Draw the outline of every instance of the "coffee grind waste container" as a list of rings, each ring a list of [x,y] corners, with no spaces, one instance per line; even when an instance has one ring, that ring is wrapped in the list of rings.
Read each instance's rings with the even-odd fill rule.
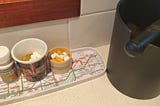
[[[113,85],[116,88],[121,92],[127,96],[139,99],[150,99],[156,97],[160,94],[160,0],[120,0],[117,6],[116,14],[113,31],[110,48],[109,56],[107,66],[107,74],[110,81]]]

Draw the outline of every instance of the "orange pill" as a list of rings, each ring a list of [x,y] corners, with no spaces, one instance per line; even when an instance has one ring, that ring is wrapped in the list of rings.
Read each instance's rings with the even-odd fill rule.
[[[58,57],[55,58],[57,62],[64,62],[64,60]]]
[[[56,51],[59,55],[63,55],[63,51],[59,50]]]

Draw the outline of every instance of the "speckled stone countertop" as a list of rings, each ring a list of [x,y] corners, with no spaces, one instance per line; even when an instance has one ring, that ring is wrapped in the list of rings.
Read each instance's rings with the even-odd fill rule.
[[[109,80],[108,79],[106,74],[92,80],[73,86],[62,90],[57,91],[52,93],[29,99],[19,102],[11,104],[8,105],[10,106],[160,106],[160,96],[157,97],[152,99],[144,100],[134,99],[127,96],[121,93],[113,87]],[[99,53],[104,57],[106,63],[107,61],[108,53],[109,49],[109,45],[103,45],[105,46],[98,47],[96,48]]]

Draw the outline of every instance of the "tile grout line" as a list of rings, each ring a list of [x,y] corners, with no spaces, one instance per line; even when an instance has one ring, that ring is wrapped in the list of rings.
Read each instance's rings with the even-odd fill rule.
[[[68,37],[69,49],[71,49],[71,42],[69,41],[71,41],[70,28],[70,19],[68,17],[68,25],[67,29]]]
[[[86,13],[82,14],[82,12],[80,16],[86,16],[99,14],[108,13],[115,12],[117,10],[115,9],[112,9],[108,10],[100,11],[96,12]]]

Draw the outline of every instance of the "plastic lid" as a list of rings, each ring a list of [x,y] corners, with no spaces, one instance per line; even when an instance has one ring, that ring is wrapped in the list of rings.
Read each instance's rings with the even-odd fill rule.
[[[0,65],[2,65],[8,63],[10,60],[10,50],[5,46],[0,46]]]

